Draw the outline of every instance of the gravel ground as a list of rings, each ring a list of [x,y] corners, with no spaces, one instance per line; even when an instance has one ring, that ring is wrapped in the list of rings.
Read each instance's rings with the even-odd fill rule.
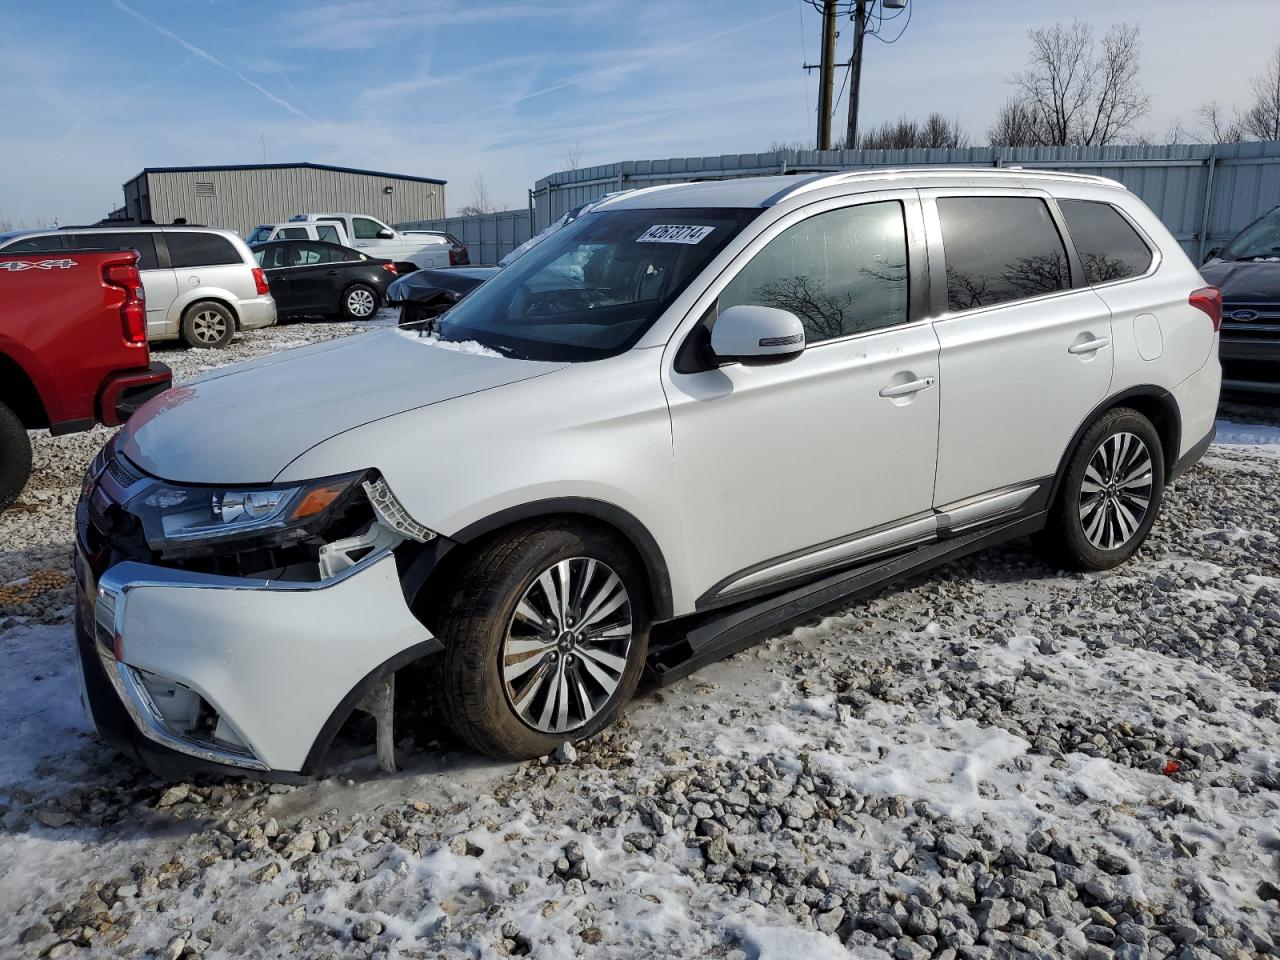
[[[0,752],[0,955],[214,957],[664,956],[725,958],[929,957],[1240,958],[1280,954],[1280,520],[1276,489],[1280,444],[1219,445],[1171,492],[1152,539],[1133,563],[1106,575],[1059,575],[1016,544],[956,563],[713,666],[666,690],[646,690],[616,728],[547,760],[520,764],[484,762],[421,730],[400,743],[401,773],[385,776],[358,751],[330,779],[298,788],[231,781],[157,782],[94,741],[78,709],[70,655],[69,517],[83,468],[106,432],[37,441],[37,475],[18,506],[0,517],[0,724],[11,731]],[[338,324],[286,327],[244,337],[221,362],[364,328]],[[1268,439],[1275,412],[1253,406],[1226,410]],[[214,355],[163,351],[180,378]]]

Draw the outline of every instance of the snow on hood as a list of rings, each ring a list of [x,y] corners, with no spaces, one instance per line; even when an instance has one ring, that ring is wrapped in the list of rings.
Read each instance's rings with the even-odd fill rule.
[[[382,418],[546,374],[560,368],[561,364],[516,360],[483,351],[444,349],[412,343],[393,329],[333,340],[232,365],[178,385],[146,404],[130,420],[121,435],[122,450],[128,458],[153,475],[175,482],[248,484],[271,482],[291,461],[315,445],[338,434]]]

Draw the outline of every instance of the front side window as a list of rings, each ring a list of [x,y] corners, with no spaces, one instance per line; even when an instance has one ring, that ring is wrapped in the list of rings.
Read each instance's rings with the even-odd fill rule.
[[[379,233],[387,228],[379,222],[370,218],[364,217],[353,217],[353,227],[356,239],[379,239]]]
[[[1153,259],[1152,252],[1131,225],[1117,209],[1108,203],[1082,200],[1060,200],[1059,205],[1084,269],[1086,281],[1092,285],[1142,275],[1149,269]]]
[[[277,243],[273,243],[255,248],[254,255],[256,262],[265,269],[273,269],[285,266],[285,246]]]
[[[1280,207],[1277,207],[1241,231],[1228,245],[1224,253],[1226,259],[1239,260],[1272,260],[1280,257]]]
[[[86,233],[72,235],[73,246],[89,249],[104,249],[108,250],[131,249],[136,250],[139,255],[138,269],[143,270],[153,270],[159,267],[153,235],[144,231],[133,231],[116,233]]]
[[[1046,204],[1038,197],[949,197],[935,201],[942,229],[949,310],[961,311],[1047,294],[1070,287],[1069,267],[1065,247]]]
[[[890,201],[858,205],[817,214],[785,230],[758,252],[722,291],[717,309],[743,304],[767,306],[787,310],[801,319],[808,344],[906,323],[908,302],[907,247],[903,208],[900,202]]]
[[[192,232],[165,232],[165,239],[173,268],[181,268],[242,263],[241,255],[226,237],[215,234]]]
[[[761,210],[675,208],[600,210],[584,216],[552,234],[471,293],[437,321],[441,338],[458,341],[474,340],[497,351],[521,358],[564,362],[594,360],[621,353],[637,342],[668,306],[715,256]]]

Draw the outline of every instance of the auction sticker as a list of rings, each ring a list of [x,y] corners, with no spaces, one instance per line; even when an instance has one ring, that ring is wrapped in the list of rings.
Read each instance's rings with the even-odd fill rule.
[[[676,225],[664,225],[660,224],[649,227],[636,241],[642,243],[666,243],[697,244],[712,232],[715,228],[711,226],[689,225],[680,224]]]

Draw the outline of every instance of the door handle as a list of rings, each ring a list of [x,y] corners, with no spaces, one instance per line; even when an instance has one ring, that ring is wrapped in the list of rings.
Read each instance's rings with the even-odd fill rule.
[[[890,399],[908,396],[932,387],[936,382],[933,377],[925,377],[911,381],[882,388],[878,394],[881,398]]]
[[[336,268],[331,270],[327,270],[326,273],[327,276],[337,276],[339,272]]]
[[[1068,347],[1068,353],[1074,355],[1079,355],[1093,353],[1109,345],[1109,338],[1102,337],[1074,344]]]

